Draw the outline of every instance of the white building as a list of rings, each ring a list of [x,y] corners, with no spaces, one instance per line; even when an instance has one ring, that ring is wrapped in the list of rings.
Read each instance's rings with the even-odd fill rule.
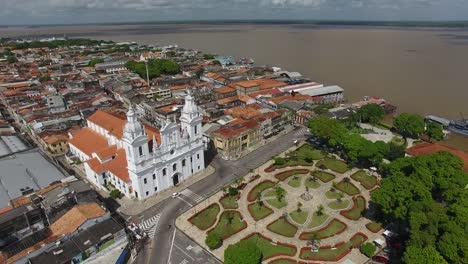
[[[168,120],[160,130],[140,123],[132,107],[128,111],[126,120],[121,117],[99,110],[89,117],[87,121],[87,127],[71,134],[69,143],[71,152],[84,162],[87,178],[97,186],[103,188],[111,184],[129,198],[144,199],[158,192],[176,185],[196,173],[204,169],[204,147],[202,131],[202,118],[191,94],[186,97],[179,124]]]

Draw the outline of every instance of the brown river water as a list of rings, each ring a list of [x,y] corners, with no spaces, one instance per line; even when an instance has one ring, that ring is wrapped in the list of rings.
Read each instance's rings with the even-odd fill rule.
[[[424,115],[431,114],[453,119],[460,119],[462,112],[468,119],[468,29],[355,27],[322,27],[307,25],[249,25],[245,24],[227,25],[201,25],[194,24],[174,25],[95,25],[27,27],[10,27],[0,28],[0,37],[24,36],[28,37],[65,35],[73,37],[86,37],[118,41],[133,41],[145,44],[177,44],[182,47],[238,57],[252,57],[256,64],[278,66],[291,71],[297,71],[314,81],[326,84],[337,84],[345,89],[345,95],[350,102],[358,100],[364,96],[379,96],[396,105],[399,112],[414,112]],[[453,135],[445,142],[452,146],[468,151],[468,138]]]

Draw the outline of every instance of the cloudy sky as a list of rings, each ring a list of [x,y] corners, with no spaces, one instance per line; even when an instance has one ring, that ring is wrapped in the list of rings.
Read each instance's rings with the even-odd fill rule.
[[[243,19],[320,19],[353,20],[468,20],[468,0],[0,0],[0,25],[23,24],[59,24],[148,21],[183,20]]]

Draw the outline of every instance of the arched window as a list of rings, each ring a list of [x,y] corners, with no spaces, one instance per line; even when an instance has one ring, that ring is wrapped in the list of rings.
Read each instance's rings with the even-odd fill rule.
[[[165,167],[162,171],[163,176],[164,176],[168,173],[166,173],[166,169]]]
[[[143,155],[143,151],[142,146],[139,146],[139,155],[142,156]]]
[[[176,171],[177,169],[177,164],[173,164],[173,171]]]

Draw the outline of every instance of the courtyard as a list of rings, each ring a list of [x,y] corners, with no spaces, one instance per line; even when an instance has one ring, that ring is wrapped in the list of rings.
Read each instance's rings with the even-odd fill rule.
[[[359,247],[365,242],[370,242],[381,237],[382,226],[370,220],[367,210],[370,193],[378,187],[380,177],[367,170],[353,168],[335,156],[314,148],[308,144],[304,145],[292,148],[273,160],[269,161],[247,175],[181,215],[176,222],[178,228],[222,261],[226,247],[242,240],[253,240],[262,253],[264,263],[299,263],[311,261],[318,262],[341,262],[348,259],[356,263],[364,263],[368,258],[359,252]],[[215,236],[219,243],[207,243]]]

